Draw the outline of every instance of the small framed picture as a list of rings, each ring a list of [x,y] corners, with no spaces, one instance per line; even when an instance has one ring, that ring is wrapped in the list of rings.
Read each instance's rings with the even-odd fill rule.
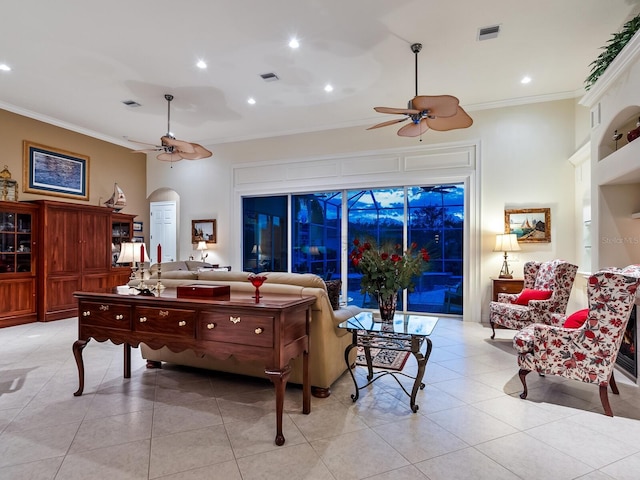
[[[144,237],[142,236],[134,236],[132,240],[132,242],[137,243],[144,243]]]
[[[537,243],[535,242],[547,243],[551,242],[551,221],[550,208],[531,208],[529,209],[505,209],[505,233],[516,234],[519,243]]]
[[[133,222],[133,231],[135,232],[139,232],[143,231],[143,222]]]

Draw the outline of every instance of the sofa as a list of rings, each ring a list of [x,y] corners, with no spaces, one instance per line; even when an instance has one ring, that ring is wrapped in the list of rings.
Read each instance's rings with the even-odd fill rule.
[[[280,272],[266,272],[267,280],[260,288],[261,294],[267,295],[271,293],[313,296],[316,300],[312,307],[312,317],[310,325],[309,370],[312,393],[318,397],[330,396],[330,386],[347,370],[343,352],[351,342],[351,335],[345,330],[339,329],[337,325],[360,312],[360,308],[353,306],[339,307],[334,300],[335,310],[331,304],[325,281],[317,275]],[[193,261],[163,262],[160,271],[161,283],[166,287],[176,287],[181,285],[204,284],[229,285],[232,294],[243,293],[250,295],[256,291],[248,280],[249,272],[235,272],[224,269],[215,269],[209,264]],[[159,350],[154,350],[141,343],[141,352],[149,367],[158,366],[159,361],[238,374],[267,378],[264,372],[264,365],[258,362],[238,361],[234,356],[222,361],[208,356],[199,357],[191,350],[175,353],[165,347]],[[302,357],[292,360],[292,370],[288,382],[302,385]],[[145,283],[155,285],[158,277],[158,266],[152,265]],[[130,282],[130,286],[138,286],[139,280]],[[355,362],[355,348],[353,352]]]

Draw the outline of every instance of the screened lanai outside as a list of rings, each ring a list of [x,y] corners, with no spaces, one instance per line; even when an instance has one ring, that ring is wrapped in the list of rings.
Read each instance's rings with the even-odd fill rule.
[[[462,184],[450,184],[415,187],[399,187],[370,190],[349,191],[347,195],[348,217],[348,237],[351,243],[355,238],[373,240],[377,245],[400,244],[405,249],[413,242],[428,249],[431,257],[428,268],[415,282],[414,292],[407,292],[405,309],[405,298],[399,299],[398,309],[413,312],[445,313],[462,314],[463,225],[464,221],[464,188]],[[353,265],[349,265],[347,276],[348,280],[347,294],[350,302],[362,307],[375,309],[378,304],[376,299],[360,293],[360,280],[362,275]]]
[[[325,279],[341,279],[343,284],[343,302],[373,309],[377,309],[377,300],[360,293],[361,273],[346,260],[354,238],[372,239],[379,245],[389,243],[402,245],[404,249],[413,242],[428,248],[431,258],[428,269],[415,282],[415,290],[399,300],[398,311],[462,314],[464,188],[464,184],[440,184],[436,185],[325,192],[289,195],[290,215],[286,215],[283,209],[285,196],[269,197],[245,197],[243,201],[245,266],[285,271],[288,263],[294,273],[314,273]],[[289,250],[290,263],[283,257],[276,262],[272,253],[265,252],[265,247],[284,246],[286,237],[280,228],[288,223],[292,245]],[[271,241],[256,241],[258,231],[261,238]],[[264,258],[270,260],[269,265],[265,264]]]

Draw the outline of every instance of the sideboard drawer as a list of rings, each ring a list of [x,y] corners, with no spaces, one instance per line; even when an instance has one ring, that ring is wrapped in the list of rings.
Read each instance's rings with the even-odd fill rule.
[[[191,338],[195,338],[195,320],[196,314],[194,310],[185,310],[169,308],[136,307],[133,324],[136,331],[142,332],[162,334]]]
[[[228,314],[213,312],[201,312],[199,323],[199,339],[203,340],[216,341],[262,347],[272,347],[273,343],[273,330],[274,318],[265,316],[253,315],[249,314],[239,315]]]
[[[103,327],[115,329],[131,330],[131,307],[126,305],[109,303],[80,302],[79,307],[79,320],[81,325],[87,325]]]

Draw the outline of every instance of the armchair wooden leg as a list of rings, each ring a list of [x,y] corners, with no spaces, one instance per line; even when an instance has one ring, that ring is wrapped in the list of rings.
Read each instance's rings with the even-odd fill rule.
[[[490,338],[493,340],[495,336],[495,329],[494,324],[491,320],[490,323],[492,330],[492,334]]]
[[[523,369],[519,369],[519,377],[523,386],[523,391],[520,395],[521,400],[522,399],[526,399],[527,395],[528,395],[528,391],[525,377],[531,371]]]
[[[601,402],[604,410],[605,415],[612,417],[613,417],[613,415],[610,404],[609,405],[608,392],[608,387],[605,385],[600,385],[599,388]]]
[[[617,395],[619,394],[619,391],[616,383],[615,380],[613,371],[612,371],[610,379],[609,384],[613,393]]]

